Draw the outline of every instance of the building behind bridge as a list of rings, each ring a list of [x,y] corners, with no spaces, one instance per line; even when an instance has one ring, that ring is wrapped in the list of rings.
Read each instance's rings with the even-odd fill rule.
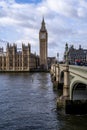
[[[85,49],[81,48],[81,45],[79,45],[79,49],[74,48],[73,44],[69,49],[69,58],[68,56],[69,60],[69,63],[72,64],[78,64],[79,62],[79,65],[87,65],[87,49]]]

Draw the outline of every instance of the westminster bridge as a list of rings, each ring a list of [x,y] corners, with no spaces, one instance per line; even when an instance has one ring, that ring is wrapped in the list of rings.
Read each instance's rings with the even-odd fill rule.
[[[51,78],[55,88],[55,85],[57,89],[62,89],[62,96],[60,96],[57,100],[57,106],[60,107],[62,103],[62,106],[65,106],[66,113],[79,113],[77,114],[82,113],[87,114],[87,102],[86,98],[85,100],[81,99],[83,100],[74,100],[73,95],[74,91],[77,89],[82,89],[86,90],[87,88],[87,67],[83,66],[71,65],[69,65],[68,60],[68,47],[66,43],[66,51],[65,55],[66,59],[65,62],[66,60],[65,64],[52,64],[51,69]],[[71,110],[73,112],[70,112],[70,108]]]

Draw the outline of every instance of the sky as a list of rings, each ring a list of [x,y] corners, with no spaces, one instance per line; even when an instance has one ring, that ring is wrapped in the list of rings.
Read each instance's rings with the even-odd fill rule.
[[[16,43],[18,48],[21,48],[23,42],[26,46],[29,42],[31,45],[31,49],[32,53],[36,53],[39,54],[39,31],[41,27],[41,23],[44,16],[47,32],[48,30],[48,56],[56,57],[58,52],[60,61],[63,57],[63,56],[65,49],[65,45],[67,41],[69,48],[71,45],[75,45],[73,46],[78,49],[80,44],[82,48],[87,49],[87,0],[0,0],[0,47],[5,47],[8,41],[10,44]]]

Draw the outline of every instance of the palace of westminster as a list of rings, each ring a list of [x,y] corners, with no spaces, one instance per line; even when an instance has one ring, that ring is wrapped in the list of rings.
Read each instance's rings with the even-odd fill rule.
[[[48,64],[50,59],[52,61],[54,58],[55,57],[51,58],[46,57],[48,56],[48,35],[47,30],[45,26],[45,24],[44,17],[41,24],[41,28],[39,32],[39,44],[40,52],[40,56],[39,56],[35,54],[31,53],[31,47],[29,43],[27,46],[24,44],[22,44],[22,48],[21,51],[19,51],[17,50],[17,46],[16,44],[10,45],[12,44],[7,43],[6,52],[3,51],[3,48],[0,48],[0,71],[31,71],[36,69],[39,68],[42,70],[47,70],[48,68]]]

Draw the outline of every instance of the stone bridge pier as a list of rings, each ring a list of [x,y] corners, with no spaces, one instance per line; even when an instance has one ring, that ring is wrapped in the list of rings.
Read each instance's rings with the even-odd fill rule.
[[[60,83],[59,70],[59,64],[53,64],[51,67],[51,73],[50,71],[51,75],[51,80],[53,83],[53,87],[54,89],[58,89],[58,87]]]
[[[69,79],[69,65],[65,64],[61,65],[57,64],[55,64],[51,66],[51,78],[53,83],[53,87],[56,91],[57,90],[61,89],[63,94],[57,99],[57,107],[60,108],[63,106],[65,106],[65,102],[67,99],[68,101],[70,97],[69,88],[70,84]]]
[[[65,65],[64,74],[64,79],[63,92],[63,97],[65,97],[65,99],[69,99],[69,84],[70,86],[69,81],[69,66],[67,65]]]

